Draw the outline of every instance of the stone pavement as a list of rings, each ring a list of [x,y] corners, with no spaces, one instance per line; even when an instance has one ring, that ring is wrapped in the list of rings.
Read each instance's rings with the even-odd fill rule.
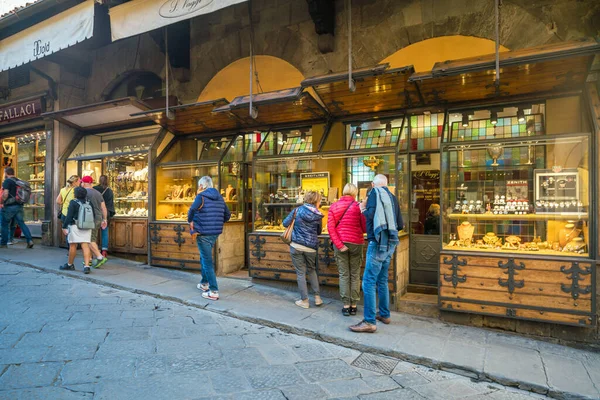
[[[533,395],[486,382],[474,382],[463,376],[415,365],[393,358],[366,353],[265,327],[174,302],[120,290],[9,263],[1,263],[0,271],[0,399],[203,399],[321,399],[336,398],[359,399],[498,399],[533,400]]]
[[[348,325],[358,320],[341,316],[340,302],[328,299],[323,307],[304,310],[293,305],[296,293],[256,284],[246,280],[219,278],[221,300],[214,302],[203,299],[195,287],[198,280],[198,274],[152,267],[114,258],[100,270],[93,270],[91,275],[83,275],[80,271],[64,273],[58,271],[58,265],[65,261],[65,250],[53,248],[37,248],[29,251],[16,247],[2,250],[0,258],[61,275],[68,275],[136,293],[148,294],[157,298],[156,302],[169,300],[213,312],[212,317],[230,316],[316,339],[328,346],[325,342],[367,353],[382,355],[465,376],[530,390],[557,398],[600,398],[600,354],[518,336],[480,329],[449,324],[437,320],[393,312],[391,325],[379,325],[377,334],[354,334],[347,329]]]

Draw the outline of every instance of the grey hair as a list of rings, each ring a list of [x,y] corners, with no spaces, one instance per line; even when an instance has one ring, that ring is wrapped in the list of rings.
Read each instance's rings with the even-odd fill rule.
[[[200,178],[198,182],[198,186],[203,186],[201,187],[205,189],[209,188],[213,188],[213,182],[211,177],[209,176],[204,176]]]
[[[380,187],[389,185],[388,184],[388,180],[386,176],[382,174],[379,174],[374,177],[373,182],[374,186]]]

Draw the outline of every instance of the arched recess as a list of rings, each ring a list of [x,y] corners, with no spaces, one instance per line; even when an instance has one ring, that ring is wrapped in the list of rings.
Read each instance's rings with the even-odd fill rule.
[[[457,35],[432,38],[424,40],[405,47],[395,52],[381,61],[381,63],[389,63],[392,68],[400,67],[408,65],[413,65],[416,72],[430,71],[436,62],[478,56],[495,52],[495,42],[489,39]],[[500,51],[508,51],[509,49],[501,45]]]
[[[249,76],[250,64],[250,58],[246,57],[235,61],[219,71],[215,75],[204,88],[198,98],[198,102],[206,101],[221,98],[225,98],[230,101],[235,97],[249,94],[250,88]],[[254,71],[258,73],[258,81],[254,75],[253,89],[253,93],[267,92],[294,87],[300,86],[300,82],[304,79],[304,75],[296,68],[286,61],[276,57],[263,55],[254,56]]]
[[[159,76],[152,72],[144,70],[130,70],[120,75],[106,86],[102,93],[102,100],[109,100],[127,97],[134,97],[140,100],[159,97],[163,95],[163,81]]]

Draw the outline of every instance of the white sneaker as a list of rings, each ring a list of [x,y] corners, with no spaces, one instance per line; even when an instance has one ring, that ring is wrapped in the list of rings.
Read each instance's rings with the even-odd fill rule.
[[[202,291],[204,292],[208,292],[209,290],[209,286],[210,285],[206,284],[199,283],[198,285],[197,283],[197,288]]]
[[[310,307],[309,304],[309,300],[307,299],[303,300],[302,299],[295,301],[295,305],[302,308],[307,309]]]
[[[202,297],[206,299],[214,300],[218,300],[219,299],[219,295],[218,291],[210,291],[202,293]]]

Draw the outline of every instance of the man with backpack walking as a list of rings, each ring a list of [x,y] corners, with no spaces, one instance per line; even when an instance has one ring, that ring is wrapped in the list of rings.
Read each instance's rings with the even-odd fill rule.
[[[68,236],[69,250],[69,255],[68,262],[60,267],[61,270],[75,270],[74,261],[76,256],[78,243],[82,248],[84,260],[83,265],[83,270],[84,274],[90,274],[90,268],[91,257],[90,248],[90,244],[92,232],[95,226],[94,214],[92,205],[87,200],[87,190],[81,187],[74,187],[74,198],[69,202],[67,214],[62,222],[63,233]]]
[[[99,268],[109,260],[100,251],[97,243],[98,231],[107,227],[107,223],[108,211],[102,194],[93,188],[93,178],[90,176],[84,176],[82,179],[82,186],[87,190],[87,200],[89,201],[93,208],[95,220],[95,227],[91,233],[90,250],[97,260],[95,264],[91,265],[95,268]]]
[[[14,168],[8,166],[4,172],[5,178],[2,184],[2,221],[0,247],[6,248],[9,240],[11,220],[14,218],[16,223],[21,229],[22,233],[26,238],[28,248],[33,248],[34,244],[30,231],[24,221],[23,204],[28,203],[31,193],[30,184],[15,177]]]

